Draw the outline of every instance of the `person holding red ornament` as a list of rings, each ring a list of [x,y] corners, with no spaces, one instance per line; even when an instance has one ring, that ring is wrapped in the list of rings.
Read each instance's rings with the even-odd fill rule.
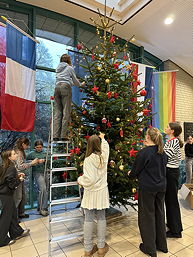
[[[58,141],[59,139],[64,140],[68,140],[67,131],[68,125],[71,119],[71,115],[72,93],[72,86],[74,85],[78,87],[82,86],[76,76],[74,69],[72,66],[71,59],[69,55],[65,54],[63,54],[60,59],[60,63],[57,68],[56,71],[56,85],[54,95],[55,102],[54,117],[54,126],[53,137],[54,141]],[[83,85],[86,83],[84,82],[81,84]]]
[[[109,154],[109,146],[108,142],[104,138],[105,134],[100,132],[99,136],[93,134],[88,140],[86,155],[83,166],[83,175],[78,178],[78,184],[84,187],[84,191],[83,198],[81,203],[81,207],[84,208],[85,217],[84,226],[84,244],[85,250],[84,257],[91,257],[98,250],[98,257],[103,257],[109,251],[109,246],[105,242],[106,226],[105,209],[109,207],[109,196],[107,180],[107,169]],[[94,229],[95,219],[97,220],[97,245],[93,245],[93,233]]]
[[[163,147],[163,140],[162,136],[160,132],[157,128],[152,127],[147,130],[145,138],[145,147],[138,153],[131,171],[128,173],[131,178],[138,178],[139,183],[138,202],[138,223],[141,236],[142,242],[139,246],[140,250],[144,253],[149,255],[152,257],[157,257],[157,250],[167,253],[168,252],[166,238],[165,216],[164,207],[164,203],[166,187],[166,172],[167,156],[164,152]]]

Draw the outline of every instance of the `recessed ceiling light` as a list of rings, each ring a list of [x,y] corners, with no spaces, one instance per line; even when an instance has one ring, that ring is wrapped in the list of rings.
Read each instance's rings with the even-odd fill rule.
[[[173,24],[174,18],[172,17],[167,17],[164,21],[164,22],[166,25],[170,25],[172,22]]]

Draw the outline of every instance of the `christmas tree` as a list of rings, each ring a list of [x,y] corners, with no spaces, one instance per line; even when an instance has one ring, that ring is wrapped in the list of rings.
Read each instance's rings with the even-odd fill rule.
[[[72,117],[71,130],[74,146],[71,151],[72,161],[74,161],[80,175],[82,172],[85,150],[86,150],[86,141],[91,135],[101,131],[105,133],[105,136],[110,146],[110,153],[108,169],[108,182],[111,204],[116,206],[116,204],[125,206],[129,203],[129,199],[135,195],[138,181],[129,179],[128,173],[135,158],[136,154],[143,145],[144,130],[149,126],[151,118],[151,99],[144,99],[146,94],[145,85],[141,85],[135,70],[135,65],[131,64],[129,56],[128,45],[128,41],[122,46],[116,44],[117,37],[113,34],[116,22],[112,22],[110,18],[113,12],[111,12],[110,17],[102,16],[99,12],[100,24],[94,21],[98,38],[97,44],[90,50],[82,41],[77,46],[78,51],[83,53],[85,65],[83,66],[87,74],[84,79],[85,83],[81,90],[87,95],[83,100],[83,106],[74,106]]]

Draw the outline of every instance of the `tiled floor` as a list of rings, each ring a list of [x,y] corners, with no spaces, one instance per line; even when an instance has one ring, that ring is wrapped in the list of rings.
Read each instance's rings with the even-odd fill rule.
[[[108,220],[107,237],[107,241],[110,246],[110,249],[106,256],[109,257],[140,257],[147,256],[140,252],[138,248],[139,244],[141,241],[137,224],[137,212],[130,207],[129,210],[122,209],[123,215],[117,218]],[[29,215],[34,220],[26,220],[20,224],[25,228],[30,228],[31,231],[30,236],[19,240],[13,245],[0,248],[0,257],[48,257],[48,218],[40,218],[40,216],[34,215]],[[169,253],[165,254],[158,251],[158,257],[166,257],[170,256],[183,257],[193,257],[193,211],[184,200],[180,200],[181,209],[183,225],[184,229],[183,234],[183,238],[177,239],[168,239],[168,245]],[[52,257],[81,257],[84,251],[82,238],[78,239],[74,239],[70,241],[56,244],[56,242],[52,247]],[[55,224],[55,232],[59,235],[69,234],[72,230],[74,232],[81,231],[83,220],[61,223]],[[74,214],[79,214],[79,209],[72,213]],[[93,255],[96,257],[97,254]]]

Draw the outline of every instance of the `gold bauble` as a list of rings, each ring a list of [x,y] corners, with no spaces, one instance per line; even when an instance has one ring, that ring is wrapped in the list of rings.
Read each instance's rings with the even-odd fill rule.
[[[119,168],[121,170],[123,170],[124,169],[124,165],[120,165]]]
[[[83,166],[83,162],[80,162],[80,166]]]
[[[97,70],[100,71],[101,69],[100,65],[99,67],[98,65]]]
[[[116,121],[119,122],[120,120],[119,116],[118,118],[117,116]]]
[[[107,79],[104,81],[108,84],[111,82],[109,81],[111,80]]]
[[[132,193],[136,193],[137,189],[136,191],[136,188],[132,188]]]

